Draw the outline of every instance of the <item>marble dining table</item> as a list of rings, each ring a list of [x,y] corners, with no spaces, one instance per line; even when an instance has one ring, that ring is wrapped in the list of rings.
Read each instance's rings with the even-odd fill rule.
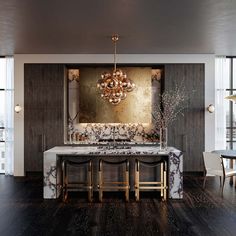
[[[87,157],[93,160],[97,160],[104,157],[111,159],[122,158],[128,158],[133,161],[132,164],[136,158],[147,158],[151,157],[155,159],[160,157],[167,158],[168,168],[168,197],[172,199],[183,199],[183,153],[179,150],[173,147],[169,147],[164,151],[160,151],[159,146],[155,145],[120,145],[116,146],[98,145],[80,145],[78,146],[57,146],[44,152],[44,184],[43,195],[44,199],[55,199],[59,197],[61,192],[61,157],[66,158],[74,157],[72,158],[78,158],[78,159]]]

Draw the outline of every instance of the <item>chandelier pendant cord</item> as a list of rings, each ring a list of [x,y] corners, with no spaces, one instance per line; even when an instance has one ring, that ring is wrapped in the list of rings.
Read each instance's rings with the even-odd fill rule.
[[[116,70],[116,42],[114,42],[114,70]]]
[[[112,39],[114,43],[114,72],[116,69],[116,50],[117,46],[116,42],[118,41],[118,37],[117,36],[113,36]]]

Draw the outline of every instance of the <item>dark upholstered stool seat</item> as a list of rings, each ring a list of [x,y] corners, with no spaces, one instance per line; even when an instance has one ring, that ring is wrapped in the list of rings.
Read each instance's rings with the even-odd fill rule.
[[[140,190],[160,190],[161,192],[161,196],[165,201],[167,198],[167,161],[163,159],[159,160],[160,161],[149,162],[143,161],[136,159],[135,162],[135,198],[137,202],[140,198]],[[157,168],[160,164],[160,180],[149,182],[148,181],[144,182],[140,181],[140,175],[143,173],[140,173],[140,165],[147,166],[145,167],[152,168]]]
[[[103,195],[103,191],[110,190],[114,190],[125,191],[125,197],[126,201],[129,201],[129,187],[130,189],[129,180],[129,161],[126,159],[122,161],[116,162],[109,161],[101,159],[99,161],[99,182],[98,186],[99,192],[99,201],[102,202]],[[123,172],[124,180],[125,181],[109,182],[105,182],[104,179],[104,171],[103,166],[104,164],[109,165],[114,165],[118,167],[122,165],[125,165],[125,171]]]
[[[68,197],[68,190],[73,190],[73,191],[81,189],[86,189],[88,192],[88,197],[89,201],[92,201],[93,192],[92,169],[92,160],[82,161],[80,162],[68,160],[63,160],[62,165],[63,183],[62,182],[63,190],[63,201],[66,201]],[[68,168],[69,166],[78,167],[82,166],[86,167],[87,165],[87,180],[84,182],[69,182],[68,179]]]

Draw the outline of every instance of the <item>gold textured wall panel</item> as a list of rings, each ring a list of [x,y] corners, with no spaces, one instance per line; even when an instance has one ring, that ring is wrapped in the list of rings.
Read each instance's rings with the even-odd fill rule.
[[[127,73],[128,78],[132,79],[136,86],[132,92],[128,92],[126,98],[117,105],[111,105],[108,101],[101,99],[99,91],[96,85],[98,80],[101,74],[105,71],[112,71],[112,68],[93,68],[80,68],[79,91],[79,122],[82,123],[151,123],[151,102],[152,98],[151,89],[151,67],[118,67]]]

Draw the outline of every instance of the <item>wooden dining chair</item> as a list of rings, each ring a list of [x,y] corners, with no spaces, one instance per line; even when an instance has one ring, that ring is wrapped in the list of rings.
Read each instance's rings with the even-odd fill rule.
[[[203,157],[205,168],[205,175],[203,184],[203,188],[205,189],[206,179],[207,177],[214,176],[219,176],[220,178],[220,185],[222,188],[222,196],[223,194],[223,190],[225,182],[225,179],[228,177],[236,176],[236,170],[228,168],[225,168],[223,161],[223,159],[219,154],[215,153],[207,152],[203,152]],[[223,182],[222,184],[222,180],[223,178]]]

